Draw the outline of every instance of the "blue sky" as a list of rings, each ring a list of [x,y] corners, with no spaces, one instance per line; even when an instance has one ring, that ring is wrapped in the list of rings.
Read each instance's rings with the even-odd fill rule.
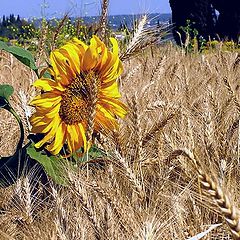
[[[39,17],[44,14],[48,17],[58,17],[62,15],[67,12],[69,12],[71,16],[91,15],[95,15],[99,14],[100,10],[100,0],[13,0],[15,1],[7,0],[1,0],[0,16],[4,15],[8,15],[12,13],[16,15],[18,14],[22,17]],[[142,12],[151,13],[169,13],[170,11],[169,0],[110,0],[110,14],[125,14],[144,13]]]

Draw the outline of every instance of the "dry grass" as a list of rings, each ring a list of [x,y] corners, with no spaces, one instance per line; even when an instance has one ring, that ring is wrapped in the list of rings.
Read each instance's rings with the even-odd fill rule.
[[[36,182],[37,168],[33,170],[14,185],[6,189],[0,189],[0,239],[149,239],[180,239],[186,239],[208,229],[211,224],[225,223],[208,234],[204,239],[232,239],[228,226],[235,231],[240,231],[229,219],[236,222],[240,216],[232,212],[228,213],[221,208],[233,210],[233,206],[240,207],[240,183],[239,103],[239,82],[240,70],[238,53],[217,51],[206,55],[187,55],[181,50],[169,44],[158,48],[148,48],[141,55],[124,62],[125,71],[120,80],[122,94],[130,109],[128,116],[121,124],[120,132],[101,139],[98,146],[106,151],[107,156],[92,163],[82,165],[77,173],[69,171],[70,187],[60,187],[49,181],[47,185],[35,187]],[[17,111],[24,117],[23,98],[19,97],[20,89],[28,100],[34,93],[30,85],[34,79],[34,75],[10,56],[1,53],[0,68],[0,82],[13,84],[15,91],[12,102]],[[9,155],[16,144],[17,126],[7,113],[1,111],[0,127],[1,125],[1,155]],[[198,169],[193,159],[186,156],[185,152],[191,152],[196,158]],[[201,182],[214,199],[209,197],[200,187]]]

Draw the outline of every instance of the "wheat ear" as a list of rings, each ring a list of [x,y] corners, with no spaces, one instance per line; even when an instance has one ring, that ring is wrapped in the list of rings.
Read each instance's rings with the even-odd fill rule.
[[[56,47],[56,43],[59,35],[61,31],[64,26],[64,25],[68,19],[68,14],[66,14],[59,23],[54,33],[53,32],[52,43],[52,49],[53,51]]]
[[[234,238],[235,239],[240,240],[240,215],[239,211],[236,207],[232,205],[227,194],[225,194],[219,185],[215,182],[205,173],[200,169],[198,169],[198,175],[202,185],[214,199],[218,206],[227,223]]]
[[[145,25],[147,21],[147,17],[145,14],[140,21],[134,33],[133,37],[128,45],[128,46],[126,50],[120,57],[121,60],[124,60],[128,58],[133,55],[133,54],[136,50],[138,48],[139,44],[140,43],[142,39],[142,35],[144,28]]]
[[[240,240],[240,214],[239,209],[236,208],[231,202],[228,196],[222,189],[217,182],[213,180],[210,176],[203,171],[199,163],[195,158],[193,154],[188,150],[183,150],[185,156],[186,156],[193,161],[196,171],[197,169],[199,179],[203,188],[207,190],[208,193],[212,196],[216,203],[222,215],[225,219],[227,224],[228,225],[234,239],[239,240]]]
[[[115,151],[115,157],[121,165],[122,167],[125,171],[125,176],[127,177],[129,181],[135,189],[141,198],[143,198],[144,194],[142,187],[137,177],[125,158],[121,156],[119,152]],[[114,161],[115,165],[117,162]]]

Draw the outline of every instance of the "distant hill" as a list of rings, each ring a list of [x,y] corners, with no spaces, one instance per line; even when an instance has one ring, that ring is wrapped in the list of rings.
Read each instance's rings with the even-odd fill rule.
[[[112,15],[108,17],[108,20],[109,26],[115,29],[119,28],[121,24],[124,24],[130,27],[133,25],[134,21],[140,18],[141,18],[142,15],[140,14],[136,15]],[[148,18],[149,20],[148,24],[150,25],[154,25],[160,23],[165,23],[170,21],[171,19],[171,14],[163,14],[155,13],[153,14],[148,14]],[[99,18],[99,16],[95,17],[85,17],[83,18],[84,22],[89,23],[91,23],[98,20]]]
[[[108,23],[111,28],[115,30],[120,28],[121,25],[124,25],[128,27],[132,27],[134,23],[137,19],[141,18],[142,15],[140,14],[136,14],[138,15],[110,15],[108,18]],[[154,25],[160,23],[166,23],[170,21],[171,19],[171,14],[163,14],[156,13],[152,14],[148,14],[149,23],[148,21],[149,26]],[[86,16],[82,18],[85,24],[90,24],[96,22],[99,20],[100,16]],[[41,24],[42,19],[35,19],[34,22],[35,27],[39,27]],[[77,18],[70,17],[70,18],[74,23],[74,20]],[[52,21],[53,25],[55,21],[51,19],[48,20],[51,21]]]

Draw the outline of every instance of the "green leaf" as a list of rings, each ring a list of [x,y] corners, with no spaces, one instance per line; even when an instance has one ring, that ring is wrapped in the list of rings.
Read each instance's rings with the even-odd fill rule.
[[[80,158],[77,159],[81,162],[86,162],[88,158],[89,161],[90,160],[94,160],[100,158],[102,158],[106,156],[106,153],[95,145],[93,145],[89,150],[89,152],[85,154]],[[88,153],[88,157],[87,155]]]
[[[7,51],[12,54],[20,61],[24,64],[29,67],[33,70],[36,71],[37,69],[34,59],[32,55],[28,50],[15,46],[10,46]]]
[[[2,50],[6,50],[4,49],[8,48],[8,46],[5,42],[1,41],[0,42],[0,49]]]
[[[48,175],[57,183],[65,186],[67,185],[66,172],[67,168],[69,167],[73,167],[73,165],[72,165],[66,160],[56,156],[48,156],[45,152],[37,150],[32,143],[27,149],[27,153],[31,158],[36,160],[37,161],[41,164]]]
[[[45,78],[51,79],[51,77],[50,73],[46,71],[43,75],[44,79]]]
[[[5,43],[1,41],[0,42],[0,50],[4,50],[10,53],[14,56],[21,62],[33,70],[37,73],[38,68],[36,67],[35,63],[34,58],[30,51],[27,50],[20,47],[14,46],[9,46]]]
[[[4,98],[8,101],[10,96],[13,94],[14,90],[12,86],[11,85],[3,84],[4,85],[0,85],[0,97]]]

